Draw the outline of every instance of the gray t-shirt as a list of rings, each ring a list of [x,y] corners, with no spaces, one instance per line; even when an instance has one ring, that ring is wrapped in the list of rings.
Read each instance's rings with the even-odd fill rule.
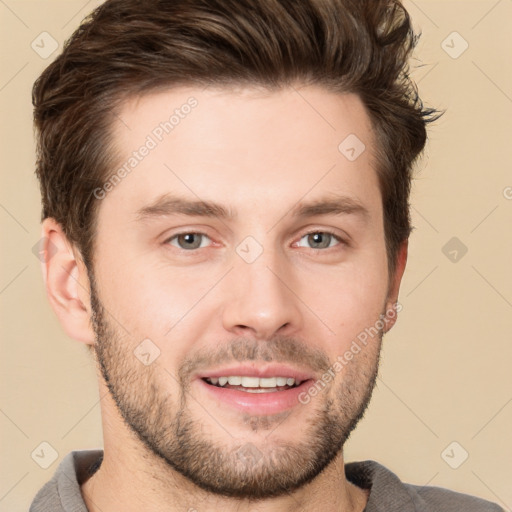
[[[364,512],[505,512],[499,506],[479,498],[436,487],[423,487],[401,483],[396,475],[375,461],[351,462],[344,466],[347,479],[361,488],[370,489],[369,499]],[[61,462],[51,480],[42,487],[35,497],[30,508],[30,512],[88,512],[80,491],[80,484],[96,471],[100,465],[103,454],[102,450],[71,451]]]

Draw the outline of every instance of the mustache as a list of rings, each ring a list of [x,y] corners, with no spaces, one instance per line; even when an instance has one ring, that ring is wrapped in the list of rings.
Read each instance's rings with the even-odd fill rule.
[[[257,340],[246,338],[239,338],[227,342],[223,342],[213,347],[199,349],[196,353],[186,358],[180,366],[178,373],[179,378],[182,383],[187,382],[192,374],[209,369],[214,366],[225,365],[237,362],[258,362],[265,363],[272,362],[293,364],[301,368],[310,370],[314,373],[324,373],[330,366],[330,362],[326,354],[320,350],[312,347],[303,342],[287,336],[276,336],[268,340]]]

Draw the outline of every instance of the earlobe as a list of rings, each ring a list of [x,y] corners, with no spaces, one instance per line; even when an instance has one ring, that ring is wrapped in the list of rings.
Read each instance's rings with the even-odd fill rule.
[[[385,320],[384,318],[385,324],[384,332],[388,332],[394,325],[397,319],[398,313],[401,309],[401,308],[398,302],[399,289],[406,265],[408,252],[408,240],[406,239],[401,244],[398,251],[395,271],[390,281],[390,283],[386,305]]]
[[[54,219],[48,218],[43,221],[41,246],[40,247],[42,272],[48,299],[67,335],[78,341],[92,345],[95,339],[94,332],[91,325],[91,317],[89,283],[85,266],[68,240],[61,227]]]

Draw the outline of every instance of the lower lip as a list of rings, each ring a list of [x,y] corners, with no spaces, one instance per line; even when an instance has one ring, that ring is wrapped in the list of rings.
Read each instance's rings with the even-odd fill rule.
[[[281,391],[254,393],[219,387],[214,385],[210,385],[201,379],[197,379],[198,384],[219,401],[239,410],[250,414],[259,415],[268,415],[280,413],[290,409],[298,405],[302,405],[299,399],[300,394],[306,392],[308,388],[311,384],[311,380],[305,381],[296,387]]]

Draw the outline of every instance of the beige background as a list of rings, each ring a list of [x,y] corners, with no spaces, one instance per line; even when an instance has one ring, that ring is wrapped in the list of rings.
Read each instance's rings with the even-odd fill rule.
[[[510,160],[512,100],[511,43],[512,0],[451,1],[411,0],[406,2],[417,28],[423,31],[413,72],[425,102],[448,110],[445,116],[431,129],[428,149],[418,168],[412,197],[414,226],[408,266],[399,298],[404,308],[397,325],[385,339],[380,379],[370,409],[346,447],[347,460],[376,459],[413,484],[444,486],[499,502],[509,512],[512,507],[512,272],[512,176]],[[0,294],[2,322],[0,424],[1,442],[0,511],[25,511],[38,489],[51,478],[59,462],[70,450],[101,447],[100,406],[94,371],[84,347],[65,336],[46,299],[38,260],[31,251],[40,238],[38,186],[35,177],[30,95],[32,83],[55,54],[43,60],[30,45],[45,30],[61,45],[98,0],[34,1],[4,0],[0,1],[2,66],[0,80],[1,150],[0,224],[2,228]],[[59,457],[44,470],[30,456],[42,441],[52,445]],[[458,262],[451,262],[442,249],[453,236],[469,250]],[[457,469],[449,467],[461,461],[465,449],[470,457]],[[443,452],[454,440],[460,444],[451,451]],[[465,40],[470,46],[457,58],[452,58],[463,49]]]

